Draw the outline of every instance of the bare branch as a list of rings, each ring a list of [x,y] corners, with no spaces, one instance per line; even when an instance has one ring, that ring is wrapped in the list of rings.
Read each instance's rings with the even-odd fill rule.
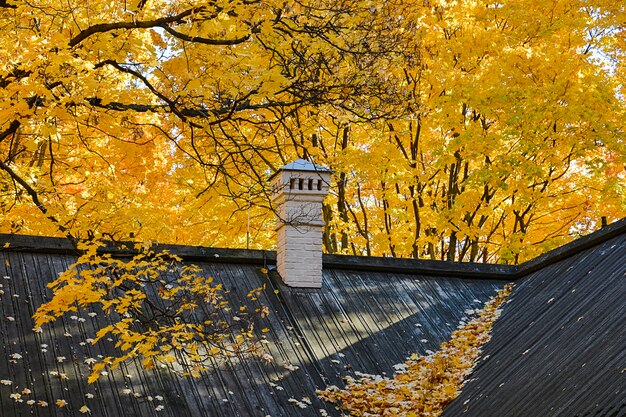
[[[73,245],[78,241],[71,233],[68,228],[63,225],[54,215],[50,214],[46,206],[42,203],[36,190],[15,172],[11,167],[0,160],[0,168],[4,171],[18,184],[26,191],[40,212],[46,216],[68,239]]]
[[[163,27],[171,23],[179,22],[185,18],[197,13],[207,10],[204,6],[186,10],[176,15],[147,21],[136,21],[118,22],[97,24],[89,27],[70,40],[69,46],[73,47],[79,44],[86,39],[91,36],[98,33],[104,33],[120,29],[144,29],[158,27]]]
[[[173,29],[168,25],[161,25],[162,28],[173,36],[179,39],[190,42],[203,44],[220,46],[235,45],[242,43],[250,39],[251,34],[256,32],[254,29],[251,33],[236,39],[228,40],[230,39],[212,39],[193,36],[193,37],[177,31]]]

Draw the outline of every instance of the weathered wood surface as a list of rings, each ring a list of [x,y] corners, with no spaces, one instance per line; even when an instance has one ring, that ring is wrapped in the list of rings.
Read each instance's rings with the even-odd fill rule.
[[[426,260],[338,255],[323,254],[324,269],[341,269],[365,271],[380,271],[388,273],[423,274],[435,276],[446,276],[466,278],[491,279],[510,279],[517,271],[517,266],[511,265],[497,265],[477,263],[461,263]],[[230,263],[261,265],[276,264],[276,255],[274,251],[217,248],[179,245],[160,244],[153,247],[157,251],[166,250],[177,255],[186,261],[220,263]],[[78,253],[67,239],[21,235],[0,234],[0,246],[8,244],[3,250],[11,252],[21,252],[77,255]],[[135,251],[132,243],[110,243],[102,250],[119,256],[132,255]]]
[[[492,339],[486,346],[483,357],[461,395],[444,412],[444,417],[622,417],[626,415],[626,234],[622,234],[542,269],[519,281],[501,317],[495,324]]]
[[[536,258],[519,265],[488,264],[464,262],[434,261],[430,260],[338,255],[323,254],[323,264],[325,269],[337,269],[363,271],[378,271],[388,273],[409,274],[463,278],[516,280],[601,243],[616,236],[626,233],[626,219],[621,219],[597,231],[544,254]],[[162,244],[154,246],[156,250],[167,250],[178,255],[186,261],[220,263],[229,263],[259,265],[273,265],[276,261],[276,253],[271,251],[202,247],[179,245]],[[21,252],[76,255],[77,253],[67,239],[22,235],[0,234],[0,246],[8,244],[3,250],[11,252]],[[104,251],[122,256],[134,253],[133,243],[107,245]]]
[[[411,354],[435,350],[448,336],[468,310],[475,309],[507,281],[527,275],[519,283],[485,351],[491,358],[482,362],[459,400],[452,404],[445,417],[534,416],[618,417],[626,415],[624,402],[625,322],[626,219],[518,267],[335,256],[324,256],[324,287],[320,290],[301,290],[284,287],[272,272],[269,279],[260,268],[275,261],[274,252],[171,246],[166,248],[195,263],[229,290],[234,305],[244,304],[247,291],[266,284],[261,301],[270,307],[271,315],[257,327],[268,327],[268,352],[275,360],[268,364],[249,358],[214,364],[214,370],[197,379],[183,379],[166,370],[147,371],[132,363],[90,385],[85,382],[90,370],[84,360],[113,353],[112,346],[94,347],[85,341],[110,320],[104,315],[67,317],[35,334],[31,314],[51,296],[46,285],[77,258],[65,240],[3,234],[0,241],[11,245],[0,252],[0,283],[4,292],[0,297],[0,380],[12,381],[9,385],[0,384],[0,416],[83,416],[78,410],[85,403],[95,416],[166,416],[170,417],[193,416],[319,416],[321,408],[333,417],[341,414],[331,405],[315,399],[315,389],[342,384],[341,377],[357,372],[391,375],[394,366]],[[301,410],[288,400],[292,398],[300,401],[307,396],[313,404]],[[9,394],[22,392],[25,387],[33,391],[16,402]],[[49,407],[28,406],[28,399],[47,401]],[[60,409],[53,404],[58,399],[65,399],[70,405]],[[109,248],[120,256],[130,252]],[[285,365],[299,368],[290,372]]]
[[[96,330],[110,322],[103,314],[91,318],[85,311],[71,318],[71,314],[39,333],[33,332],[32,313],[52,295],[46,285],[75,260],[73,255],[37,253],[13,250],[0,252],[0,280],[4,294],[0,296],[0,379],[12,381],[9,385],[0,385],[0,413],[1,417],[36,416],[82,416],[78,408],[87,404],[93,416],[119,417],[244,416],[319,416],[321,408],[332,416],[340,415],[333,405],[319,401],[314,392],[331,384],[342,385],[341,377],[358,371],[366,373],[393,373],[393,365],[403,361],[408,355],[433,350],[448,337],[467,310],[477,308],[505,282],[500,280],[477,280],[346,270],[324,270],[324,289],[307,291],[290,289],[263,274],[259,265],[210,262],[197,263],[206,273],[225,285],[234,306],[250,303],[245,296],[250,290],[266,283],[261,302],[270,307],[271,314],[258,323],[258,328],[269,327],[267,351],[275,358],[271,364],[248,358],[214,364],[214,370],[197,379],[180,378],[167,370],[147,371],[133,363],[109,374],[89,386],[85,381],[91,370],[84,360],[114,353],[113,346],[93,347],[86,340],[94,337]],[[32,391],[19,402],[9,398],[10,393],[21,393],[25,387]],[[305,409],[288,402],[290,398],[302,401],[306,397],[313,403]],[[48,407],[26,404],[29,399],[47,401]],[[54,404],[58,398],[70,403],[59,409]],[[285,366],[296,366],[298,370],[289,370]]]

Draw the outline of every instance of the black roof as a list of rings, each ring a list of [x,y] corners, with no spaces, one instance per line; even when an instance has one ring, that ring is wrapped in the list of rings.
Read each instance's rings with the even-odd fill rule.
[[[572,244],[578,250],[574,256],[564,257],[567,247],[524,266],[528,270],[539,262],[559,254],[560,261],[544,266],[518,281],[501,317],[494,325],[491,341],[487,344],[475,370],[461,394],[443,413],[443,417],[533,417],[537,416],[570,417],[626,417],[626,222],[622,220],[586,239],[595,242],[597,246],[581,245],[581,241]]]
[[[169,250],[200,266],[207,275],[224,284],[234,305],[250,301],[244,296],[251,290],[267,284],[261,300],[272,312],[259,326],[269,327],[267,350],[275,360],[271,363],[245,358],[214,364],[214,370],[197,379],[182,378],[166,370],[145,370],[134,363],[112,372],[90,385],[85,382],[90,372],[88,359],[112,354],[111,348],[90,345],[86,339],[93,338],[96,330],[108,324],[106,316],[69,315],[34,334],[32,316],[36,308],[52,295],[45,286],[77,259],[70,246],[58,239],[2,235],[0,242],[10,242],[9,248],[0,251],[0,272],[4,293],[0,298],[0,380],[12,381],[9,385],[0,385],[0,407],[3,417],[30,415],[42,416],[81,415],[79,408],[86,403],[94,416],[268,416],[320,416],[320,408],[332,416],[340,415],[334,405],[317,400],[314,390],[342,384],[341,377],[359,372],[392,375],[393,365],[404,361],[409,355],[437,349],[466,314],[465,310],[478,308],[508,281],[498,273],[507,268],[476,265],[454,265],[407,260],[397,261],[383,258],[325,257],[322,290],[292,289],[281,284],[275,272],[266,275],[261,268],[275,258],[271,252],[168,246]],[[20,393],[25,387],[33,391],[18,402],[8,397],[13,393]],[[29,398],[49,402],[48,408],[25,404]],[[58,398],[70,403],[61,409],[53,405]],[[384,272],[385,266],[393,267],[395,272]]]
[[[0,408],[2,417],[83,415],[78,410],[85,403],[95,416],[319,416],[322,409],[331,416],[340,416],[334,405],[317,400],[314,390],[342,384],[341,377],[357,372],[392,375],[393,365],[403,362],[409,354],[436,350],[467,313],[480,306],[508,281],[517,280],[517,286],[485,349],[485,354],[461,396],[450,405],[444,416],[623,416],[624,357],[624,276],[626,261],[626,219],[520,266],[469,264],[398,259],[324,255],[323,289],[315,290],[286,288],[274,272],[265,275],[262,268],[275,262],[274,252],[220,249],[165,245],[160,246],[197,265],[228,289],[234,305],[248,302],[245,293],[263,284],[267,286],[260,299],[272,312],[261,325],[269,328],[267,349],[274,359],[271,363],[245,357],[213,364],[214,370],[197,379],[181,378],[166,370],[145,370],[138,364],[130,363],[89,385],[85,381],[91,369],[84,360],[111,353],[109,349],[84,342],[108,321],[106,317],[68,316],[34,334],[31,314],[52,295],[45,286],[78,257],[63,239],[0,235],[0,243],[10,242],[0,253],[0,278],[4,293],[0,298],[0,380],[12,381],[7,385],[0,383]],[[26,388],[32,390],[18,402],[8,396]],[[50,407],[28,406],[27,399],[45,400]],[[53,405],[58,398],[70,403],[62,409]],[[109,251],[122,255],[127,253],[110,246]]]

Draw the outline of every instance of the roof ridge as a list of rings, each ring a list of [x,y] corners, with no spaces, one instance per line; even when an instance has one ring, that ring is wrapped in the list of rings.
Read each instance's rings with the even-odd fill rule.
[[[561,246],[523,263],[518,266],[518,270],[515,275],[515,280],[545,267],[552,264],[575,255],[585,250],[600,244],[616,236],[626,233],[626,218],[614,222],[595,231],[588,235],[583,236]]]
[[[324,268],[379,271],[413,274],[425,274],[441,276],[454,276],[462,278],[485,279],[508,279],[515,280],[601,243],[613,237],[626,233],[626,217],[602,228],[588,235],[584,236],[530,260],[518,265],[492,264],[418,259],[326,254],[322,255]],[[276,252],[267,250],[234,249],[172,244],[157,244],[154,249],[167,250],[186,260],[265,265],[276,263]],[[77,255],[77,251],[66,238],[61,238],[14,234],[0,234],[0,245],[8,243],[3,251],[30,252]],[[136,254],[133,242],[109,243],[103,251],[121,256]]]

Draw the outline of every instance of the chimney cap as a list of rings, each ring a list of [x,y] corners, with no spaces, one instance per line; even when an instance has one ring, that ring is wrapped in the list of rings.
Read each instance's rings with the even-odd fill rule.
[[[271,178],[275,177],[279,172],[286,171],[309,172],[325,172],[329,173],[333,171],[328,168],[324,167],[303,159],[297,159],[297,160],[286,165],[280,168],[277,172],[273,174]]]

